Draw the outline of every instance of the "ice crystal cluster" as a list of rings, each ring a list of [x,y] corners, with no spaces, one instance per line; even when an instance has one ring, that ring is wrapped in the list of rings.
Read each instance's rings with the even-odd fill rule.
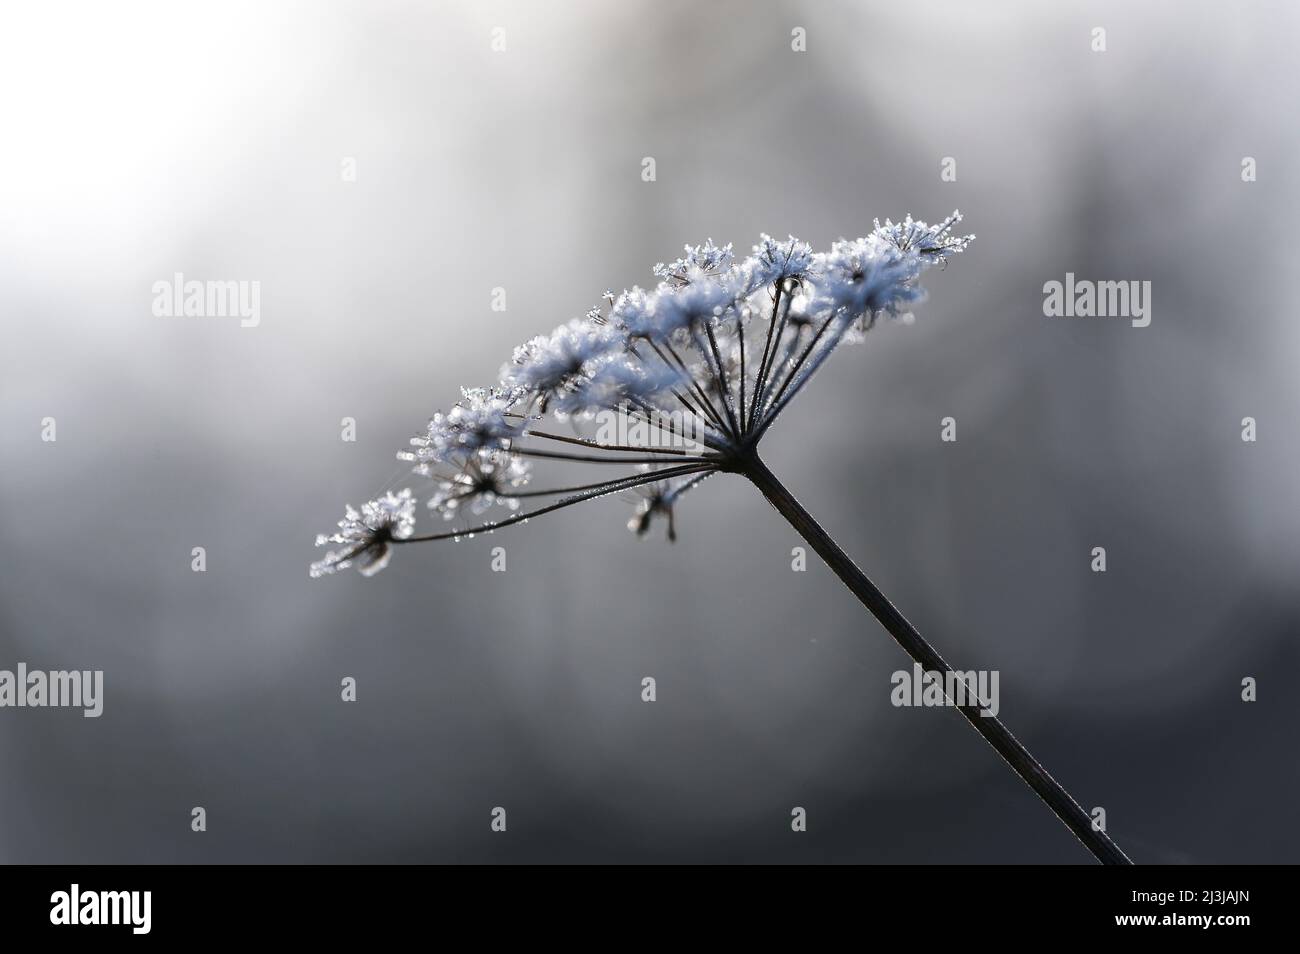
[[[409,487],[397,493],[388,493],[364,504],[359,511],[350,505],[346,507],[344,519],[338,522],[338,531],[328,535],[317,535],[316,546],[342,545],[341,549],[328,551],[325,558],[311,566],[311,575],[318,576],[345,569],[355,564],[362,575],[369,576],[384,568],[391,557],[390,541],[410,538],[414,530],[416,501]]]
[[[347,510],[337,532],[317,538],[318,545],[336,545],[310,571],[316,577],[355,565],[367,576],[386,566],[393,544],[460,537],[485,532],[604,495],[625,491],[635,494],[637,510],[628,525],[640,536],[661,516],[674,540],[673,506],[679,498],[711,473],[740,469],[766,431],[842,343],[858,341],[882,316],[903,316],[924,294],[917,281],[925,270],[964,250],[975,237],[952,232],[962,216],[956,212],[934,226],[912,218],[879,223],[863,238],[834,242],[828,251],[814,252],[806,242],[762,236],[749,255],[737,259],[731,245],[686,246],[681,258],[654,266],[657,285],[611,293],[585,316],[517,346],[493,387],[462,390],[462,399],[446,413],[438,413],[398,456],[430,486],[426,508],[454,522],[467,512],[485,520],[479,525],[414,536],[415,496],[410,487]],[[624,465],[633,471],[616,477],[535,487],[531,479],[534,464]],[[581,425],[603,415],[640,425],[654,440],[598,439],[582,435]],[[543,500],[542,507],[520,510],[527,499]]]

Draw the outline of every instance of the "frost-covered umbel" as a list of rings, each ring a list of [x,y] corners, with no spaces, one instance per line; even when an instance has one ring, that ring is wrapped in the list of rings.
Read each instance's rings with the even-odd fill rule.
[[[653,267],[657,286],[606,294],[603,305],[517,347],[495,386],[462,390],[462,400],[445,413],[438,412],[399,455],[427,485],[426,507],[455,522],[502,507],[510,512],[493,521],[415,537],[413,489],[390,493],[347,513],[338,532],[317,542],[342,545],[311,568],[314,577],[356,564],[367,576],[386,565],[392,544],[454,538],[485,532],[607,494],[638,488],[630,527],[642,536],[657,517],[666,520],[670,540],[676,537],[673,504],[712,472],[745,470],[765,432],[841,344],[859,340],[881,317],[904,314],[924,296],[917,280],[926,269],[965,249],[975,236],[953,234],[957,212],[935,225],[915,220],[876,222],[872,233],[816,253],[806,242],[763,235],[747,257],[737,258],[731,245],[687,246],[679,259]],[[537,488],[531,468],[542,461],[554,467],[578,464],[641,467],[615,479],[551,481]],[[603,412],[620,415],[651,438],[638,440],[584,436],[582,428]],[[531,497],[544,502],[531,510],[521,505]]]
[[[817,252],[793,237],[780,241],[764,234],[749,255],[738,260],[731,245],[686,246],[684,256],[655,266],[656,287],[606,293],[604,305],[516,348],[493,387],[463,390],[461,402],[434,417],[398,456],[427,485],[426,506],[459,526],[447,531],[414,536],[415,496],[410,487],[347,510],[337,532],[317,540],[339,546],[310,569],[315,577],[356,565],[367,576],[384,567],[395,545],[454,538],[495,530],[609,494],[627,492],[636,508],[627,526],[640,537],[662,520],[672,541],[678,533],[674,510],[684,495],[713,473],[728,472],[746,477],[908,653],[919,668],[959,680],[957,674],[766,466],[757,452],[761,438],[840,345],[859,340],[883,317],[906,314],[924,295],[918,283],[923,271],[966,249],[975,236],[953,234],[957,212],[934,226],[908,217],[875,225],[871,234]],[[1100,862],[1130,864],[1125,854],[979,699],[951,699],[955,707]],[[535,479],[533,466],[570,474],[577,464],[634,468],[604,479]]]
[[[398,493],[388,493],[363,505],[359,511],[348,505],[335,533],[318,535],[315,545],[340,544],[342,549],[328,551],[323,559],[311,565],[310,572],[311,577],[320,577],[356,565],[363,576],[370,576],[386,567],[391,554],[389,543],[409,538],[414,530],[415,500],[410,489],[404,489]]]

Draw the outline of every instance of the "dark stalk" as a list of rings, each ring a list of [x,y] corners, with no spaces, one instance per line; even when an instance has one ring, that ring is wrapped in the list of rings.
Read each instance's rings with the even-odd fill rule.
[[[794,400],[802,389],[815,375],[822,365],[838,349],[839,342],[848,331],[851,323],[841,325],[834,338],[824,345],[796,378],[794,372],[782,388],[783,396],[770,402],[764,409],[764,418],[751,440],[756,443],[774,422],[788,404]],[[864,330],[869,331],[874,325],[874,317]]]
[[[625,402],[633,408],[626,413],[634,420],[638,420],[654,428],[662,433],[667,434],[684,442],[698,443],[716,450],[724,450],[726,445],[717,441],[714,437],[706,432],[693,437],[689,436],[674,425],[670,418],[666,423],[664,412],[640,398],[631,398]],[[703,421],[697,414],[692,414],[696,420]],[[651,445],[652,449],[658,445]]]
[[[807,542],[914,660],[927,671],[946,674],[953,671],[944,659],[856,565],[756,455],[737,464],[739,471],[753,482],[768,500]],[[1089,815],[996,717],[982,715],[980,706],[968,704],[955,707],[1102,864],[1124,865],[1133,863],[1104,831],[1095,830]]]
[[[702,406],[708,413],[714,424],[724,436],[728,435],[728,429],[720,414],[707,394],[689,371],[683,360],[669,341],[665,341],[664,345],[675,360],[679,368],[689,381],[699,398]]]
[[[789,365],[798,349],[805,325],[798,325],[793,335],[785,344],[784,350],[779,359],[775,347],[768,371],[768,379],[765,383],[764,391],[756,404],[755,416],[759,423],[751,427],[751,431],[765,429],[767,411],[771,404],[772,393],[778,383],[779,369]],[[788,307],[787,312],[782,321],[782,325],[778,330],[778,347],[787,323]]]
[[[646,447],[642,446],[605,444],[583,438],[561,435],[529,429],[525,436],[542,438],[606,451],[621,452],[656,453],[681,456],[687,454],[684,450],[672,448]]]
[[[764,410],[766,416],[767,409],[777,405],[807,359],[814,349],[826,330],[836,318],[836,313],[832,312],[822,324],[783,380],[780,387]],[[760,425],[760,431],[765,430],[765,426],[768,421],[766,417]]]
[[[627,478],[600,481],[587,484],[541,490],[532,490],[512,492],[498,492],[496,496],[513,499],[519,499],[570,494],[611,487],[616,490],[625,489],[620,486]],[[664,471],[653,472],[658,479],[663,479]],[[471,492],[461,496],[472,496]],[[638,477],[643,475],[634,475]]]
[[[522,456],[587,463],[612,464],[619,465],[633,463],[680,463],[684,462],[697,463],[713,463],[716,457],[696,456],[685,456],[659,457],[655,456],[635,457],[605,457],[597,455],[572,454],[516,447],[511,448],[510,453]],[[651,452],[650,448],[634,448],[643,453]]]
[[[718,469],[711,463],[674,467],[613,481],[602,487],[564,499],[536,510],[514,515],[493,523],[489,523],[470,528],[441,533],[388,540],[392,545],[439,541],[458,538],[481,533],[487,533],[510,526],[596,498],[656,481]],[[363,549],[358,547],[350,556]]]
[[[711,426],[707,417],[682,393],[674,387],[671,392],[676,399],[682,404],[685,409],[704,422],[707,426]],[[651,339],[645,339],[662,363],[671,370],[673,366]],[[646,360],[633,344],[628,350],[645,366]]]
[[[764,389],[765,381],[772,348],[774,329],[777,323],[784,283],[784,278],[775,283],[772,314],[768,324],[768,328],[761,359],[754,384],[752,404],[747,413],[746,430],[752,426],[759,399]]]
[[[737,313],[736,317],[740,367],[738,384],[739,396],[737,412],[740,421],[739,434],[743,435],[746,429],[746,380],[747,372],[745,342],[746,332],[741,314]]]
[[[735,415],[732,408],[733,403],[725,369],[716,340],[711,321],[705,318],[703,322],[710,349],[717,368],[715,377],[727,417],[731,425],[731,432],[734,436],[739,437],[740,429]],[[697,338],[697,348],[704,351]]]

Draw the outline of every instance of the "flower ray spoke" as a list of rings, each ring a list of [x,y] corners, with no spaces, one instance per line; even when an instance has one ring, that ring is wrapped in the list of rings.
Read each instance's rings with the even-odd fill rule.
[[[460,530],[420,536],[413,536],[391,541],[395,544],[407,544],[457,539],[481,533],[489,533],[550,513],[610,494],[667,478],[693,474],[701,470],[715,470],[714,465],[697,465],[677,468],[669,468],[661,472],[653,472],[612,482],[600,489],[584,492],[538,509],[504,518],[498,521]]]

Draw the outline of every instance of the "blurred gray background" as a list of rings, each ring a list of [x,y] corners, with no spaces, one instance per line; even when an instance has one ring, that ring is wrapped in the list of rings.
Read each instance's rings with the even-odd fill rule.
[[[0,20],[0,667],[104,669],[105,710],[97,721],[68,710],[0,709],[0,860],[10,862],[675,861],[1086,862],[1087,853],[953,711],[891,707],[890,675],[909,661],[820,563],[792,574],[793,533],[743,480],[716,476],[680,505],[678,544],[627,533],[628,502],[608,499],[484,539],[403,550],[381,576],[308,580],[313,537],[398,474],[392,454],[464,385],[489,384],[514,344],[586,311],[605,289],[652,281],[649,266],[708,236],[747,250],[761,230],[826,244],[867,232],[874,216],[938,218],[960,206],[979,242],[937,274],[914,326],[887,325],[831,363],[765,441],[768,463],[953,664],[1001,670],[1001,716],[1085,806],[1104,806],[1112,836],[1140,863],[1300,861],[1294,669],[1300,662],[1297,328],[1289,241],[1297,215],[1296,8],[1278,3],[604,3],[5,4]],[[1042,284],[1065,275],[1153,281],[1153,324],[1043,318]],[[191,278],[261,281],[262,324],[153,317],[151,285],[179,271]],[[1089,572],[1091,547],[1107,547],[1108,573]],[[958,443],[938,441],[945,415],[958,418]],[[358,702],[339,701],[341,677],[358,679]],[[1259,702],[1240,701],[1242,677],[1259,679]],[[191,547],[207,548],[208,572],[190,572]],[[207,808],[208,832],[190,832],[191,807]],[[488,830],[496,805],[509,810],[508,833]],[[794,805],[808,809],[808,832],[789,831]],[[507,547],[508,572],[489,572],[495,545]],[[658,679],[658,702],[639,701],[645,675]],[[1246,415],[1258,419],[1258,443],[1239,439]],[[957,159],[957,182],[940,182],[942,157]],[[1241,181],[1242,157],[1257,158],[1258,182]],[[357,442],[340,441],[342,417],[357,419]],[[45,416],[57,418],[57,443],[40,441]],[[640,180],[643,156],[656,158],[657,182]],[[1095,26],[1107,29],[1107,52],[1089,49]],[[508,311],[489,309],[496,286],[507,288]]]

